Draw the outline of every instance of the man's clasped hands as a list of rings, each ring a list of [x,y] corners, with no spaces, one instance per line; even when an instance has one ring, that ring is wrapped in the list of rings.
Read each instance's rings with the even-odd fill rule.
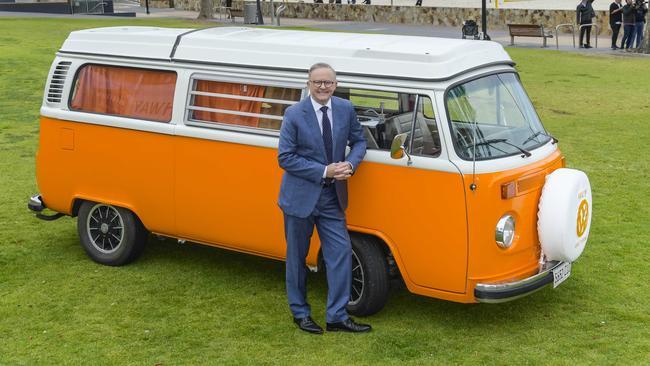
[[[333,178],[337,180],[347,180],[352,174],[352,167],[351,163],[346,161],[342,162],[338,162],[327,165],[326,176],[328,178]]]

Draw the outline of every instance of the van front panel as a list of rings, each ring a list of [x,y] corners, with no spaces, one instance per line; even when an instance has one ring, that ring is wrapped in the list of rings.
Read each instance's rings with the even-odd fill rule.
[[[540,254],[540,248],[537,230],[537,218],[539,200],[546,176],[556,169],[562,167],[562,155],[558,149],[553,154],[540,161],[521,168],[496,173],[478,174],[474,177],[470,174],[465,174],[466,185],[475,182],[477,188],[474,192],[468,190],[467,197],[470,244],[469,277],[470,282],[491,283],[525,277],[538,269]],[[499,248],[495,241],[496,226],[500,218],[508,213],[515,218],[515,235],[512,246],[506,249]],[[514,188],[514,196],[510,198],[502,198],[502,186],[509,184]]]

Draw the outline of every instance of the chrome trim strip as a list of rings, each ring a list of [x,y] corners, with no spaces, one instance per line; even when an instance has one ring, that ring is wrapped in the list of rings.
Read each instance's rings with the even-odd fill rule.
[[[227,114],[243,116],[250,117],[255,117],[269,119],[278,120],[282,120],[283,118],[282,116],[278,116],[259,113],[242,112],[238,111],[221,109],[204,107],[194,106],[190,105],[185,108],[189,110],[202,111],[213,113]]]
[[[264,102],[274,103],[278,104],[291,105],[297,104],[299,102],[293,101],[276,99],[256,97],[251,97],[239,95],[219,93],[206,92],[200,91],[191,91],[189,95],[199,95],[203,96],[223,98],[239,100],[255,101]]]

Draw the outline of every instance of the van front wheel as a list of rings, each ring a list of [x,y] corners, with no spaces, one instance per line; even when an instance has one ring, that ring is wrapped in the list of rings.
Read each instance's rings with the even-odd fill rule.
[[[77,225],[78,233],[82,246],[91,259],[101,264],[113,266],[119,266],[134,261],[141,253],[147,240],[147,231],[136,216],[130,210],[110,205],[86,201],[79,208]]]
[[[352,253],[352,280],[350,300],[346,308],[350,314],[357,316],[368,316],[376,313],[382,309],[387,302],[390,284],[388,266],[386,255],[378,242],[370,238],[357,235],[351,235]]]

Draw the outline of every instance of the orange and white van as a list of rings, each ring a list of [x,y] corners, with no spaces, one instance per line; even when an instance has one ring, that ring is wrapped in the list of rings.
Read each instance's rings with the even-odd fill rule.
[[[353,246],[353,282],[349,310],[356,315],[370,315],[384,307],[392,278],[401,278],[412,293],[464,303],[507,301],[564,281],[586,244],[591,220],[591,190],[585,173],[566,168],[556,140],[543,127],[507,53],[498,43],[403,36],[313,32],[227,27],[196,30],[141,27],[114,27],[71,32],[52,63],[42,103],[36,173],[40,194],[31,197],[28,206],[46,220],[66,215],[76,217],[81,245],[92,259],[106,265],[124,265],[139,256],[149,233],[283,260],[285,256],[282,214],[276,203],[282,174],[276,159],[283,110],[307,96],[307,69],[315,62],[327,62],[337,70],[339,85],[335,95],[353,101],[368,142],[367,156],[350,182],[347,218]],[[319,259],[319,242],[316,235],[306,263],[313,270],[323,269]]]

